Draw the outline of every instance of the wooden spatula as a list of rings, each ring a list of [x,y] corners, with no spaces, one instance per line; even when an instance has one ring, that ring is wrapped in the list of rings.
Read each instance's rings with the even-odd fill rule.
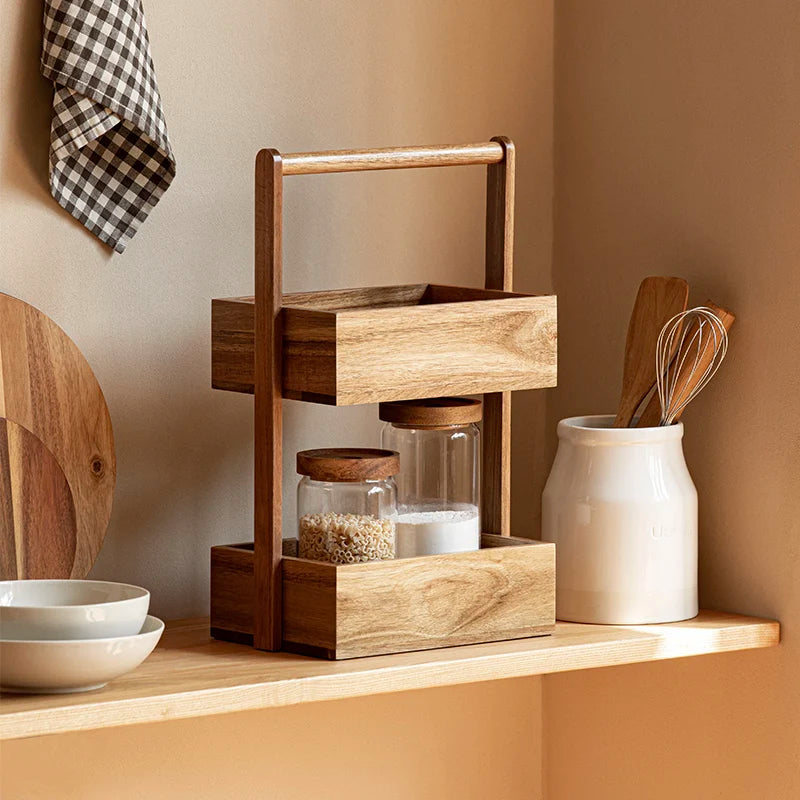
[[[689,394],[694,387],[693,383],[699,380],[709,366],[714,355],[713,339],[709,339],[704,350],[700,354],[696,362],[693,358],[687,358],[675,380],[675,387],[671,394],[673,399],[673,409],[684,398]],[[660,424],[662,412],[658,394],[654,393],[646,406],[637,423],[637,427],[654,427]],[[712,311],[719,317],[728,332],[735,320],[735,314],[709,300],[705,302],[704,306]],[[682,413],[682,409],[675,417],[675,422],[679,419]],[[680,359],[680,352],[673,356]]]
[[[659,333],[667,321],[687,307],[689,288],[687,283],[683,278],[652,276],[644,279],[640,285],[628,329],[625,354],[622,391],[619,409],[613,427],[629,427],[637,409],[656,381],[655,366],[656,345]]]

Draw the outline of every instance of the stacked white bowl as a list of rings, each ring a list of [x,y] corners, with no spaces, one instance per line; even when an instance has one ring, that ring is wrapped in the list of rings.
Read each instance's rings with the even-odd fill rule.
[[[139,666],[156,646],[165,627],[162,621],[148,614],[150,596],[148,590],[127,584],[87,580],[0,580],[0,691],[21,693],[64,693],[96,689]]]

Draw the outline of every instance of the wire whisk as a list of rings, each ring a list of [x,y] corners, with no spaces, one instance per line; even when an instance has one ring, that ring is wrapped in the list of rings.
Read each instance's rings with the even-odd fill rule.
[[[656,387],[661,409],[660,425],[671,425],[682,413],[686,407],[708,383],[719,368],[727,352],[728,334],[725,326],[719,316],[708,307],[701,306],[678,313],[666,323],[659,335],[656,348]]]

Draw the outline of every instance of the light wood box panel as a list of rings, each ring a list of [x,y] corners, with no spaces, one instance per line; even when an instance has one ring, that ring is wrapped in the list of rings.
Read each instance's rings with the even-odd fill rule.
[[[283,397],[337,405],[346,405],[462,394],[488,393],[556,386],[556,297],[426,284],[283,295],[282,309],[283,345]],[[215,388],[243,392],[253,392],[254,336],[254,304],[252,298],[231,298],[212,301],[212,384]]]
[[[552,633],[555,623],[555,547],[551,544],[524,539],[484,534],[480,551],[353,565],[336,565],[291,557],[296,540],[284,541],[283,574],[283,649],[333,660],[528,637]],[[212,547],[211,626],[214,637],[252,644],[254,591],[252,544]]]

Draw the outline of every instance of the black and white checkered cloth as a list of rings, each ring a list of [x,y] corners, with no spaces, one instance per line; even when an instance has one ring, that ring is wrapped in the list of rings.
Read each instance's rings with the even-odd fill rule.
[[[56,85],[50,145],[50,186],[54,199],[94,234],[121,253],[170,184],[175,174],[175,164],[155,77],[141,0],[45,0],[41,72]]]

